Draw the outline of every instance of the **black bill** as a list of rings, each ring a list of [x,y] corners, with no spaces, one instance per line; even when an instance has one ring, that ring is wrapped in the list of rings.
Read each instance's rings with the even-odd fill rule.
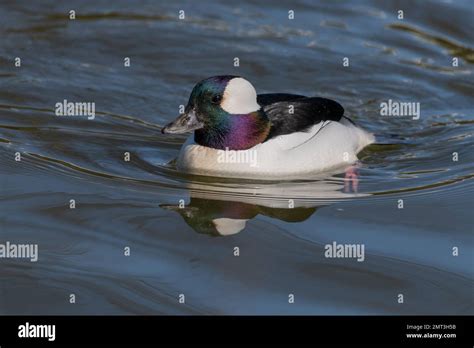
[[[199,129],[203,127],[203,123],[198,120],[194,111],[192,110],[188,112],[181,115],[175,120],[162,128],[162,133],[167,134],[176,134],[183,133]]]

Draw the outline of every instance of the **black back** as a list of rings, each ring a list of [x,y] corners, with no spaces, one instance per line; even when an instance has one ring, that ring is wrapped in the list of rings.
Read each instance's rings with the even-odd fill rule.
[[[336,121],[340,121],[344,113],[343,107],[338,103],[332,100],[318,97],[307,97],[299,95],[289,94],[262,94],[257,96],[257,101],[271,121],[272,125],[267,140],[280,135],[306,131],[312,126],[326,120]]]

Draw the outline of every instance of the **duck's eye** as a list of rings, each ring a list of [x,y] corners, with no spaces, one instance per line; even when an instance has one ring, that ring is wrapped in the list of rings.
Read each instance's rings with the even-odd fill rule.
[[[214,104],[218,104],[220,103],[222,99],[222,95],[216,95],[212,97],[211,102]]]

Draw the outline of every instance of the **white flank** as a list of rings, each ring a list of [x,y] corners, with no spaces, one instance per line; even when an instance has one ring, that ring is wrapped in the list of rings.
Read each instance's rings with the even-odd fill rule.
[[[283,179],[305,177],[311,174],[346,167],[357,161],[357,153],[375,140],[373,135],[353,125],[349,121],[343,120],[339,122],[322,122],[314,126],[306,132],[298,132],[284,135],[273,138],[248,150],[241,150],[236,152],[256,152],[255,156],[256,160],[255,166],[248,163],[236,163],[232,161],[219,161],[219,156],[222,151],[198,145],[194,141],[194,137],[190,136],[182,148],[178,157],[177,166],[179,170],[195,174],[225,177]]]

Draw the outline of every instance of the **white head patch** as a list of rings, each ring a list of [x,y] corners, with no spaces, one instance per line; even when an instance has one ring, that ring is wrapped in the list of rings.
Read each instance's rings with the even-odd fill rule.
[[[233,114],[245,114],[256,111],[260,109],[260,107],[257,102],[257,96],[256,91],[252,84],[246,80],[242,78],[232,78],[228,83],[225,89],[222,100],[220,106],[227,112]]]

